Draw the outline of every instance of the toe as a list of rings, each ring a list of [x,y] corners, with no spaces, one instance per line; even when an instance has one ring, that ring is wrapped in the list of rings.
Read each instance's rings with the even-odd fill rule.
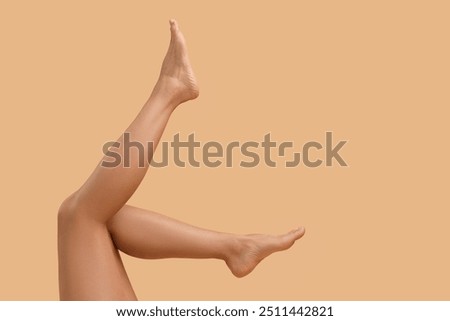
[[[169,20],[171,31],[174,32],[178,31],[178,24],[176,20],[175,19],[171,19]]]
[[[305,228],[303,227],[299,227],[293,231],[291,232],[295,235],[295,239],[298,239],[302,237],[305,233]]]
[[[284,250],[289,248],[294,244],[296,240],[300,239],[304,234],[306,230],[302,227],[300,227],[296,229],[291,231],[286,234],[280,236],[280,240],[281,242],[280,246],[282,250]]]

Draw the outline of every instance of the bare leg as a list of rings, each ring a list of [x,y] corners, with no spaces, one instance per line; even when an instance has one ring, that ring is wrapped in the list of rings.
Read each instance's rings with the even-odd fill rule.
[[[114,168],[97,167],[82,187],[62,203],[58,217],[58,249],[60,296],[61,300],[132,300],[136,298],[120,258],[119,254],[112,241],[107,226],[107,221],[123,207],[141,182],[149,166],[140,167],[138,151],[132,149],[129,169],[120,165]],[[198,97],[198,89],[189,63],[184,39],[175,21],[171,21],[171,42],[162,66],[159,79],[150,97],[136,118],[127,129],[131,140],[141,142],[143,146],[147,146],[148,142],[153,142],[153,149],[157,145],[169,118],[174,109],[181,103]],[[124,156],[122,135],[118,140],[121,146],[114,151]],[[148,158],[144,163],[148,165]]]
[[[148,259],[169,258],[214,258],[224,260],[234,275],[238,277],[243,277],[252,271],[260,261],[274,252],[285,250],[292,246],[296,240],[303,236],[305,229],[299,228],[281,236],[259,235],[237,235],[207,230],[192,226],[154,212],[126,205],[111,219],[108,226],[115,244],[119,250],[136,257]]]
[[[144,147],[144,166],[139,166],[139,150],[135,148],[130,149],[130,167],[119,166],[112,168],[106,168],[102,166],[98,166],[78,192],[77,199],[80,206],[89,211],[89,216],[100,222],[104,223],[122,208],[135,191],[144,177],[149,165],[148,154],[152,155],[160,139],[171,114],[178,105],[188,100],[195,99],[198,95],[198,89],[196,85],[194,76],[189,63],[184,38],[175,22],[171,20],[171,41],[161,69],[161,75],[149,99],[135,119],[125,131],[129,136],[131,141],[141,142]],[[124,158],[124,134],[118,140],[120,147],[114,150]],[[147,151],[149,141],[153,143],[153,151]],[[109,159],[105,156],[104,160]]]

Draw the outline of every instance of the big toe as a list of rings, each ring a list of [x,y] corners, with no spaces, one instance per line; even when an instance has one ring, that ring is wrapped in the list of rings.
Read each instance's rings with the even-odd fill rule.
[[[282,249],[286,249],[291,247],[295,242],[295,241],[299,239],[304,235],[305,231],[304,227],[300,227],[296,229],[289,232],[288,233],[281,236],[281,243],[280,245]]]
[[[177,21],[174,19],[170,19],[169,21],[170,25],[170,29],[172,33],[176,33],[179,29]]]
[[[291,232],[295,238],[295,240],[296,240],[302,237],[305,233],[305,229],[304,227],[300,227],[296,229]]]

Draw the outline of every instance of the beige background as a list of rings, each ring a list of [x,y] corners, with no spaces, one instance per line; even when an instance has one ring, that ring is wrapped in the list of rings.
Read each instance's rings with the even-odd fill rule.
[[[232,168],[202,169],[172,167],[151,171],[130,202],[203,227],[239,233],[257,232],[280,233],[300,224],[308,228],[304,239],[288,252],[274,254],[245,279],[234,279],[222,262],[186,260],[145,261],[123,256],[126,266],[139,298],[149,300],[393,300],[450,300],[449,217],[448,189],[449,175],[448,126],[449,90],[449,7],[446,1],[318,1],[222,1],[107,1],[0,1],[0,89],[2,153],[0,170],[2,194],[0,300],[57,300],[56,211],[62,199],[81,184],[100,159],[102,142],[116,138],[143,105],[155,80],[168,43],[168,18],[177,18],[187,38],[193,63],[201,88],[201,97],[176,111],[162,140],[168,140],[179,131],[183,137],[194,131],[203,141],[259,140],[270,130],[275,140],[292,140],[297,147],[309,140],[324,141],[325,130],[332,130],[336,138],[350,140],[341,152],[351,167],[273,169],[263,166],[253,169]]]

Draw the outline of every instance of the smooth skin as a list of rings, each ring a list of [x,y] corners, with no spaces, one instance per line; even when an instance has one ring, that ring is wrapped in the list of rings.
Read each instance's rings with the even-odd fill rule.
[[[137,300],[118,251],[140,258],[150,259],[169,258],[213,258],[223,260],[235,276],[242,277],[250,273],[260,261],[274,252],[288,249],[305,233],[304,228],[298,228],[286,234],[278,236],[253,234],[249,235],[238,235],[201,229],[154,212],[126,205],[146,174],[151,156],[154,151],[145,150],[145,166],[139,166],[138,149],[130,149],[130,166],[125,167],[121,165],[111,168],[98,165],[84,184],[61,204],[58,215],[58,248],[60,300]],[[130,140],[141,142],[148,149],[151,141],[155,149],[173,111],[182,103],[197,98],[200,92],[189,61],[185,41],[176,21],[170,20],[171,41],[163,63],[159,78],[148,100],[124,133],[130,133]],[[110,149],[123,156],[123,134],[117,141],[119,145]],[[108,155],[101,160],[107,161]]]

